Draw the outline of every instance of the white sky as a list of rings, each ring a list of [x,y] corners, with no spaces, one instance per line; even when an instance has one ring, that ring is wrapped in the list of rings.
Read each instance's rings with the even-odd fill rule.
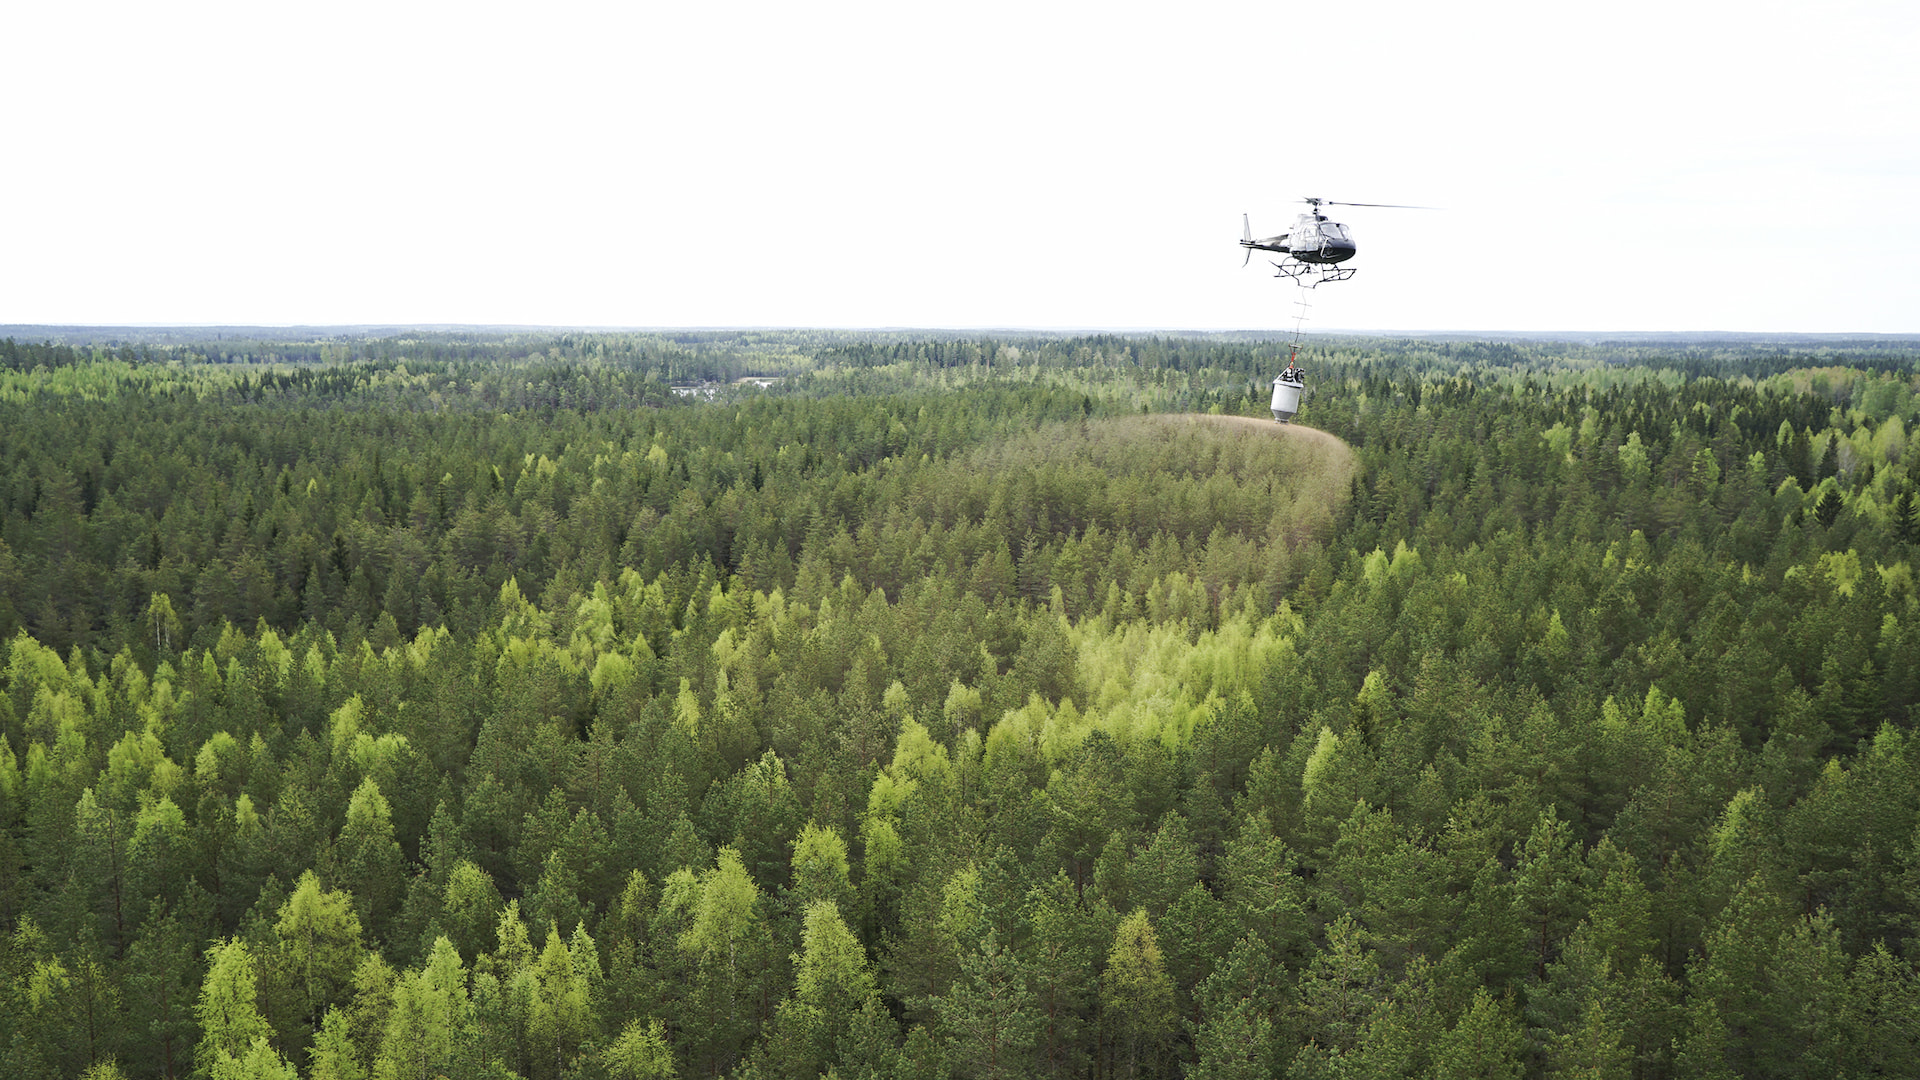
[[[903,2],[344,2],[308,4],[72,0],[4,5],[0,33],[0,323],[301,323],[440,322],[646,326],[1289,328],[1297,291],[1237,248],[1243,211],[1261,236],[1286,230],[1303,197],[1440,206],[1444,211],[1338,209],[1360,243],[1356,278],[1314,291],[1311,329],[1920,331],[1920,5],[1910,0],[1628,0],[1586,5],[1384,0],[1155,3],[985,0],[943,6]]]

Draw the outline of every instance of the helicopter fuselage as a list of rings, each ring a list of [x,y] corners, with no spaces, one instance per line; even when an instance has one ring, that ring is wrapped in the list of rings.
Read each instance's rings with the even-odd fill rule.
[[[1324,214],[1300,214],[1289,233],[1257,240],[1242,239],[1242,247],[1285,254],[1302,262],[1325,265],[1338,263],[1352,258],[1358,249],[1344,224],[1329,220]]]
[[[1322,214],[1302,214],[1297,219],[1293,229],[1288,235],[1289,254],[1302,261],[1319,264],[1335,264],[1351,258],[1357,253],[1357,247],[1344,224],[1332,221]]]

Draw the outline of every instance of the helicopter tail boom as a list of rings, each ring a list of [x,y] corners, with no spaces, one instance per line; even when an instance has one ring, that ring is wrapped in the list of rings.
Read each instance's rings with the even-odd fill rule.
[[[1243,262],[1243,268],[1250,260],[1252,251],[1259,250],[1288,254],[1292,251],[1288,245],[1289,234],[1280,234],[1276,236],[1257,239],[1252,234],[1249,217],[1243,213],[1243,236],[1239,242],[1241,246],[1247,250],[1247,257]]]

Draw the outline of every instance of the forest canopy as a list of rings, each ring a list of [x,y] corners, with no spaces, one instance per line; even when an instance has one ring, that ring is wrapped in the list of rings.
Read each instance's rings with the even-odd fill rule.
[[[1920,520],[1907,428],[1920,421],[1920,342],[1314,340],[1303,352],[1311,390],[1293,431],[1260,418],[1287,346],[1259,335],[989,336],[756,331],[652,334],[443,331],[287,339],[174,331],[111,343],[0,341],[0,1074],[22,1077],[637,1077],[1898,1076],[1920,1059],[1920,600],[1912,570]]]

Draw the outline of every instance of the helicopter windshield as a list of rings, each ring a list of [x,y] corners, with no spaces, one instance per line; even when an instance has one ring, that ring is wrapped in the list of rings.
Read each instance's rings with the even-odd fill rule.
[[[1345,242],[1352,242],[1344,224],[1332,222],[1326,222],[1321,225],[1322,236],[1329,240]]]

